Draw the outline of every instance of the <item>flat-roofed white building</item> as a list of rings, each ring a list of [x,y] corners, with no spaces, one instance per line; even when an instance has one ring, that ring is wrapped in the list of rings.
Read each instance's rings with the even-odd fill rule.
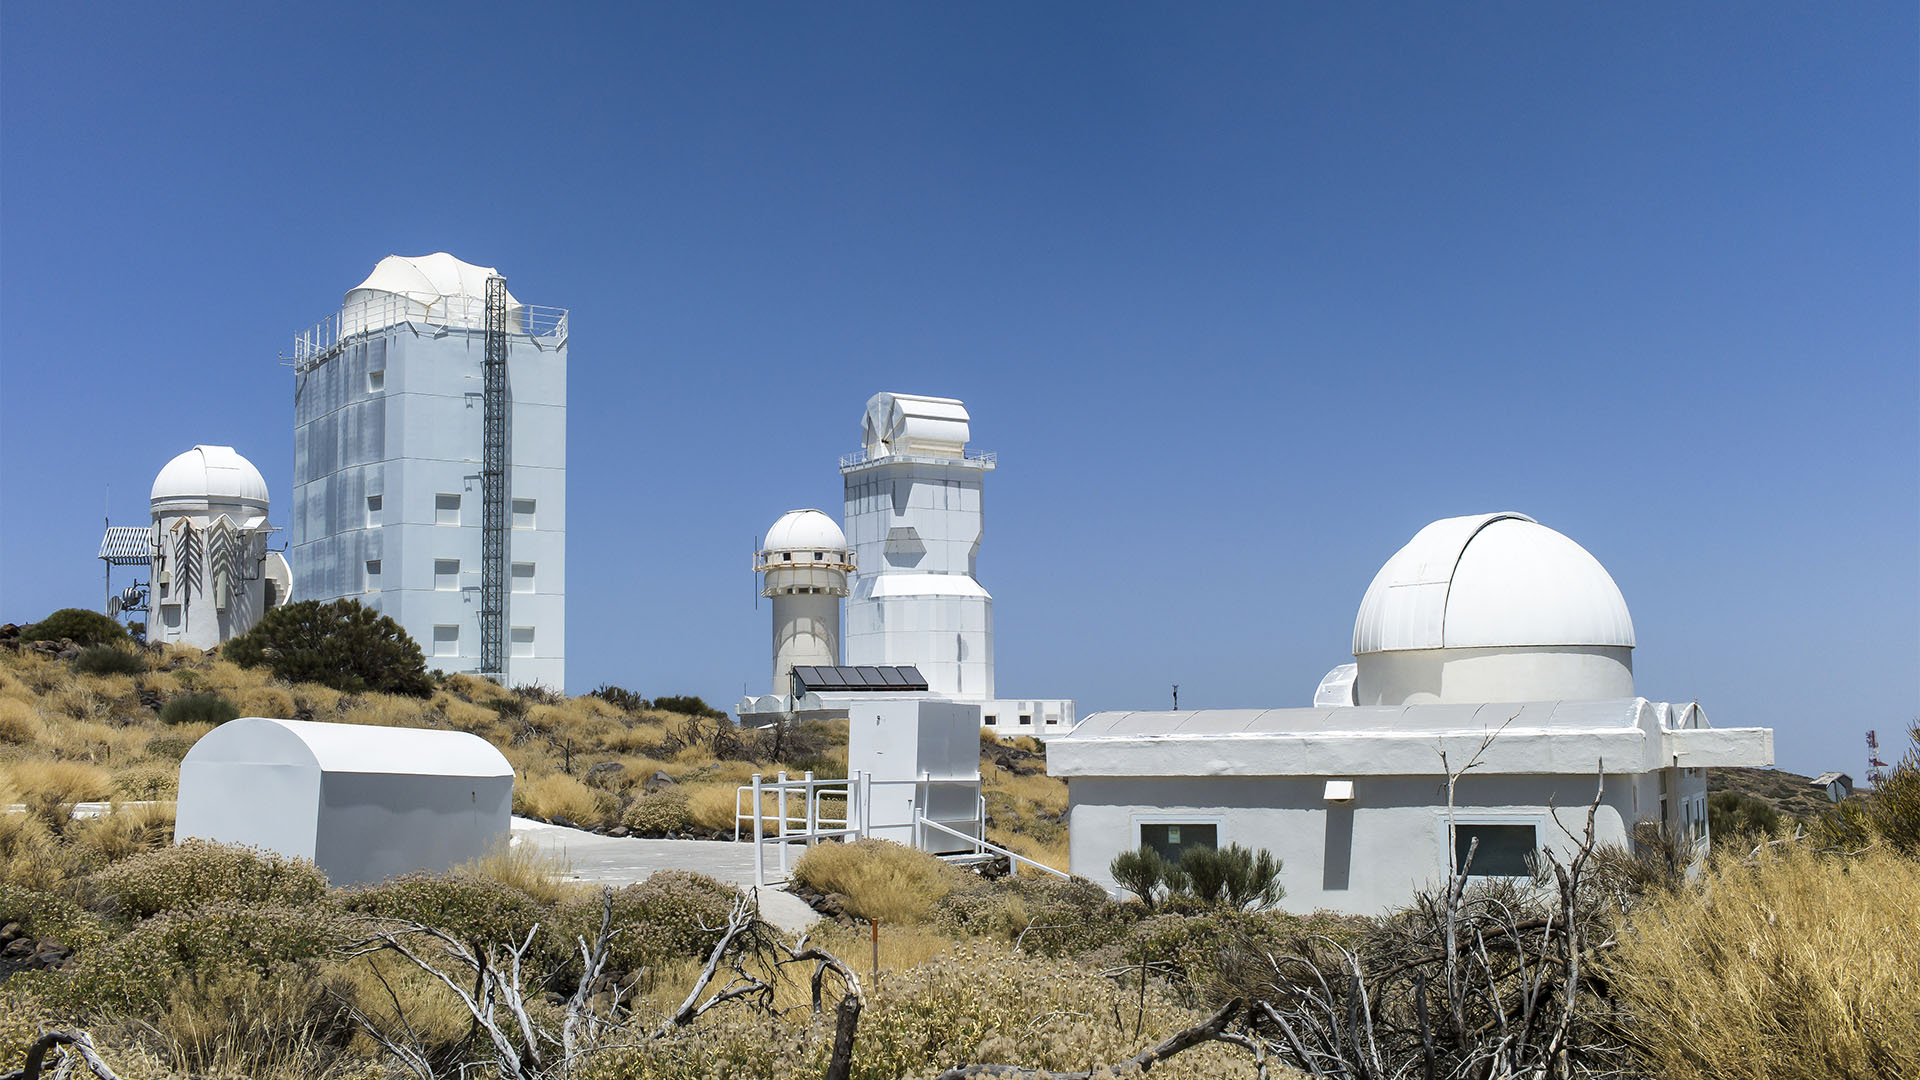
[[[1048,771],[1069,781],[1070,869],[1109,886],[1112,857],[1145,844],[1175,858],[1192,846],[1264,847],[1282,858],[1287,907],[1371,914],[1390,909],[1440,881],[1472,841],[1479,841],[1471,869],[1478,877],[1520,876],[1533,852],[1575,845],[1598,788],[1597,840],[1627,844],[1636,825],[1652,821],[1705,850],[1707,768],[1772,764],[1771,728],[1712,729],[1698,704],[1651,701],[1636,695],[1631,670],[1632,620],[1610,574],[1578,544],[1520,514],[1445,519],[1426,527],[1382,568],[1362,601],[1354,632],[1355,663],[1330,672],[1308,708],[1095,713],[1048,747]],[[1450,824],[1445,777],[1476,757],[1481,759],[1458,783]]]
[[[489,608],[486,531],[488,282],[497,272],[438,253],[421,257],[387,256],[363,283],[346,293],[341,309],[295,341],[295,469],[290,553],[296,595],[303,600],[356,599],[392,617],[421,645],[429,666],[454,673],[485,670],[483,613]],[[569,315],[565,310],[524,305],[501,287],[498,334],[504,348],[506,496],[501,511],[498,647],[503,682],[565,687],[566,393]]]

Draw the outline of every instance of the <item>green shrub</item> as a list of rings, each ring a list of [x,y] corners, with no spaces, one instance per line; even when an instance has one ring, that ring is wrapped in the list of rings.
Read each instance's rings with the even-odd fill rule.
[[[610,961],[614,969],[629,971],[676,957],[704,957],[721,936],[714,928],[723,928],[739,891],[712,878],[682,870],[658,871],[641,883],[612,890],[612,924],[618,931],[611,944]],[[573,945],[577,937],[592,943],[599,931],[603,908],[602,893],[580,893],[562,902],[556,926],[563,947]]]
[[[85,674],[102,675],[118,674],[137,675],[145,672],[147,668],[144,658],[130,649],[114,645],[93,645],[85,648],[72,660],[74,671]]]
[[[627,809],[622,818],[622,824],[635,832],[652,835],[668,832],[679,832],[690,828],[693,823],[688,794],[678,786],[642,793]]]
[[[1151,847],[1143,844],[1137,850],[1121,852],[1109,863],[1109,874],[1118,885],[1137,896],[1150,908],[1156,903],[1158,889],[1165,887],[1168,892],[1177,892],[1184,883],[1180,869]]]
[[[653,704],[640,694],[610,683],[604,683],[589,692],[590,696],[599,698],[627,713],[635,713],[653,708]]]
[[[165,704],[159,712],[159,719],[167,725],[204,724],[218,725],[237,718],[239,714],[238,708],[220,694],[212,692],[203,692],[177,696]]]
[[[701,697],[690,695],[671,695],[653,699],[651,707],[656,710],[693,716],[720,719],[726,718],[728,714],[707,704]]]
[[[85,950],[105,942],[110,936],[106,924],[68,897],[55,893],[19,887],[0,883],[0,925],[15,921],[36,938],[52,938],[76,950]]]
[[[294,906],[315,904],[326,895],[325,877],[311,862],[262,852],[253,848],[189,839],[177,845],[136,855],[97,873],[91,881],[122,915],[138,920],[164,911],[193,908],[202,904],[223,901]]]
[[[189,910],[169,911],[137,923],[126,934],[82,955],[69,988],[73,1005],[91,1010],[122,1010],[151,1014],[170,999],[175,984],[191,977],[206,977],[221,970],[251,970],[264,974],[284,963],[321,958],[343,943],[342,923],[337,916],[322,909],[248,901],[212,903]]]
[[[1780,824],[1780,813],[1771,803],[1756,797],[1733,791],[1712,792],[1708,801],[1709,835],[1715,839],[1738,843],[1753,837],[1767,837],[1777,830]]]
[[[42,620],[23,629],[20,636],[25,641],[70,639],[81,646],[125,642],[127,638],[125,629],[115,620],[101,613],[79,608],[66,608],[54,612]]]
[[[477,948],[523,942],[536,924],[551,923],[552,910],[522,891],[495,880],[462,872],[443,874],[415,873],[352,891],[342,900],[345,910],[353,914],[418,923],[443,932]],[[560,942],[556,935],[544,934],[535,946],[543,967],[570,955],[571,941]]]
[[[177,762],[181,761],[191,749],[195,740],[175,735],[162,735],[149,739],[144,750],[152,756]]]
[[[1114,943],[1125,936],[1135,909],[1111,902],[1103,889],[1083,879],[1064,880],[1047,875],[1029,875],[988,882],[983,880],[956,889],[935,905],[934,924],[955,938],[984,937],[1019,943],[1023,952],[1052,956],[1076,955]]]
[[[1236,910],[1258,909],[1272,906],[1285,894],[1279,878],[1282,862],[1265,849],[1254,851],[1235,843],[1225,848],[1192,848],[1184,853],[1179,867],[1185,879],[1184,893],[1203,903],[1222,904]]]
[[[392,619],[349,599],[330,602],[306,601],[287,604],[270,610],[255,627],[224,645],[223,656],[244,667],[267,667],[276,678],[295,683],[319,683],[349,694],[369,691],[425,697],[432,695],[433,683],[418,644]]]

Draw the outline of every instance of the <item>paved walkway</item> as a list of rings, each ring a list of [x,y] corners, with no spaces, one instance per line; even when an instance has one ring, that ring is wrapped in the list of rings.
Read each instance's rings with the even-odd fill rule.
[[[755,886],[752,844],[712,841],[618,838],[516,817],[512,818],[512,843],[530,844],[542,851],[561,856],[571,864],[575,880],[618,885],[638,883],[660,869],[681,869],[700,873],[747,890]],[[759,891],[762,916],[787,932],[800,932],[820,917],[805,902],[777,888],[765,888]]]

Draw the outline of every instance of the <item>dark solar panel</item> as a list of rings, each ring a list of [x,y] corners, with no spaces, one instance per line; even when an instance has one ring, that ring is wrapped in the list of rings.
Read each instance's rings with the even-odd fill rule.
[[[926,680],[914,666],[796,666],[791,670],[803,691],[850,692],[895,691],[925,691],[929,688]]]

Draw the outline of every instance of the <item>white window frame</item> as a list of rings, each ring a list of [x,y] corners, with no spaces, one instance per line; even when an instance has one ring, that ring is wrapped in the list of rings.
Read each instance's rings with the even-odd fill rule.
[[[385,368],[367,371],[367,389],[369,394],[383,393],[385,389]]]
[[[509,513],[511,528],[520,529],[534,529],[537,525],[537,500],[530,498],[515,498],[510,500]],[[518,508],[523,503],[530,507],[524,516],[525,520],[522,524],[522,515]]]
[[[1529,825],[1535,829],[1535,853],[1545,854],[1548,819],[1545,813],[1513,812],[1508,813],[1496,812],[1461,811],[1456,808],[1451,821],[1452,826],[1495,825]],[[1440,868],[1443,878],[1454,872],[1452,831],[1446,811],[1442,809],[1436,812],[1440,850]],[[1483,874],[1469,871],[1469,879],[1483,878],[1515,881],[1528,880],[1527,875]]]
[[[370,528],[379,526],[382,522],[384,507],[384,497],[382,492],[365,495],[366,507],[366,526]]]
[[[459,624],[436,624],[433,628],[432,653],[433,657],[460,657],[460,645],[461,637]],[[439,631],[444,629],[450,629],[454,632],[451,639],[443,639]],[[451,645],[452,651],[448,652],[442,651],[443,642]]]
[[[464,498],[462,493],[454,492],[437,492],[435,495],[434,524],[445,526],[459,526],[462,522]],[[450,498],[455,502],[451,509],[452,519],[448,520],[445,516],[450,509],[443,505],[443,501]]]
[[[460,587],[461,567],[461,560],[457,558],[435,558],[434,563],[434,569],[435,591],[459,591]],[[441,568],[449,563],[454,568],[449,572]],[[446,578],[451,578],[451,585],[441,583]]]
[[[510,563],[509,587],[510,593],[524,595],[536,593],[537,571],[537,566],[534,561]],[[518,573],[520,567],[526,567],[528,572],[524,577]],[[520,583],[523,579],[527,584],[525,588],[521,588]]]
[[[536,627],[530,626],[515,626],[510,628],[509,637],[509,655],[514,658],[532,658],[536,656],[536,650],[537,636]],[[526,652],[519,651],[523,643],[519,640],[519,633],[524,630],[527,634],[527,639],[524,643]]]
[[[366,582],[364,591],[380,591],[383,574],[383,559],[367,559],[365,563],[365,572]]]
[[[1129,827],[1131,843],[1126,850],[1137,851],[1144,843],[1142,825],[1213,825],[1216,829],[1216,849],[1223,849],[1230,842],[1227,835],[1226,814],[1216,812],[1170,813],[1162,812],[1137,812],[1130,815]]]

